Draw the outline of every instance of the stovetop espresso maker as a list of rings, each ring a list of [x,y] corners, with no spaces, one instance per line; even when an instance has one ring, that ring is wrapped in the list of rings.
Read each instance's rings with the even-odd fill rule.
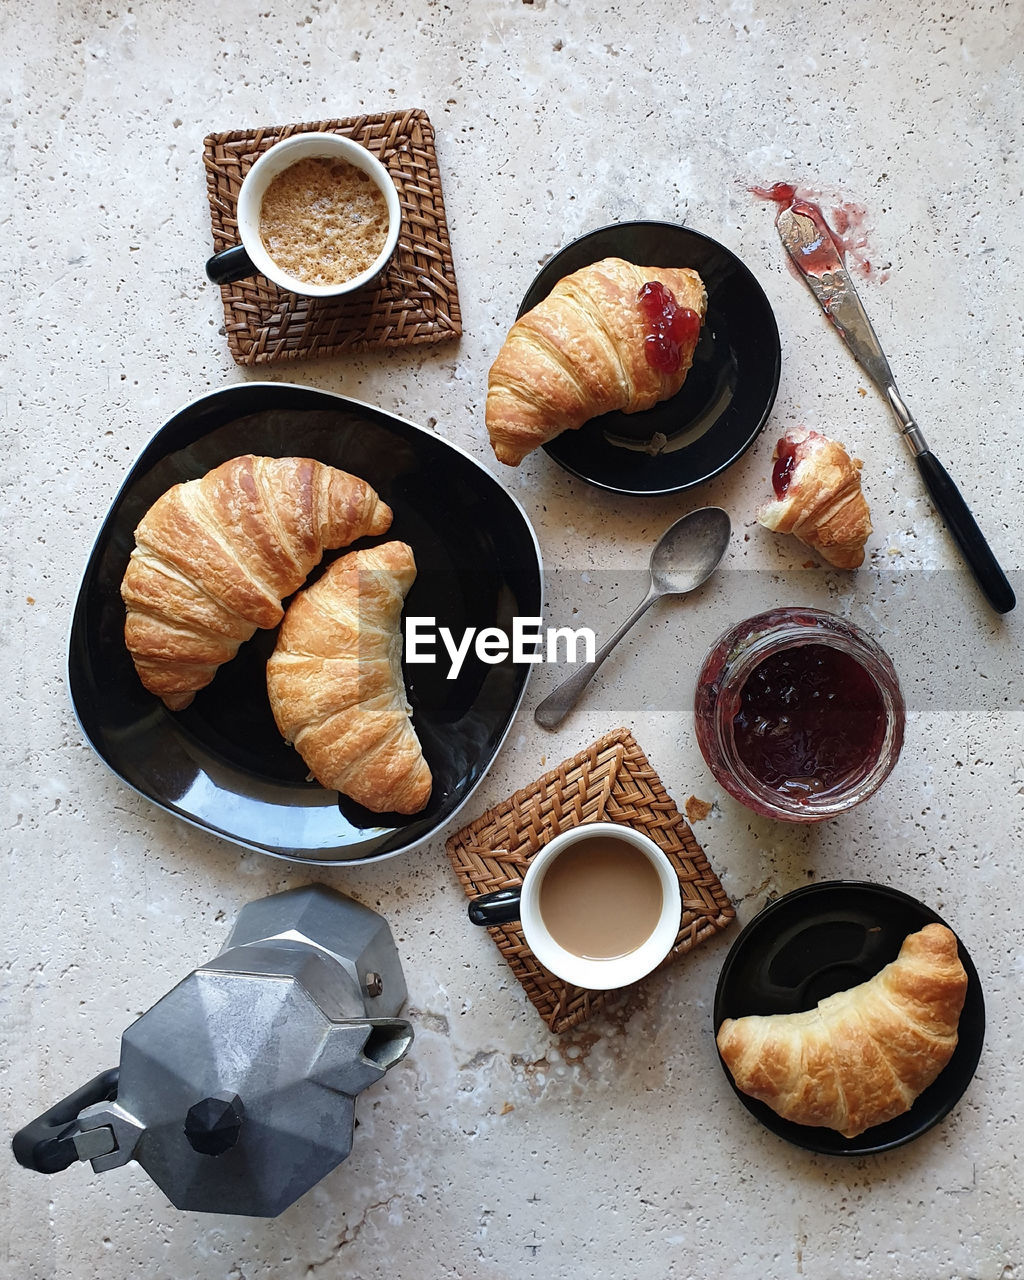
[[[353,1142],[356,1097],[404,1057],[414,1037],[410,1023],[397,1017],[407,994],[400,962],[387,922],[373,911],[325,887],[313,885],[250,903],[242,909],[223,952],[190,974],[123,1033],[119,1068],[107,1071],[19,1131],[12,1144],[20,1164],[45,1173],[59,1172],[78,1160],[90,1160],[96,1173],[137,1161],[178,1209],[271,1217],[280,1213],[348,1156]]]

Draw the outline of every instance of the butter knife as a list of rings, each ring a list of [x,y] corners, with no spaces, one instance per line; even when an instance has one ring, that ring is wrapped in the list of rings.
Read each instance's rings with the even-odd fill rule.
[[[954,481],[929,448],[922,433],[899,392],[886,357],[819,207],[799,200],[780,211],[775,222],[783,244],[829,320],[890,407],[934,505],[947,526],[991,607],[1001,615],[1011,611],[1016,603],[1013,590]]]

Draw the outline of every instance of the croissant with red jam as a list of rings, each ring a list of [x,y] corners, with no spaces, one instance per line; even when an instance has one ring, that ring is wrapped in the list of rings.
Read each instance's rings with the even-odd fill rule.
[[[684,268],[640,267],[619,258],[606,258],[561,279],[548,296],[513,325],[489,373],[485,416],[492,447],[499,462],[515,467],[531,451],[565,431],[579,428],[592,418],[617,410],[629,414],[646,410],[679,392],[690,368],[708,302],[705,287],[696,271]]]
[[[774,452],[773,486],[777,498],[763,505],[757,513],[757,519],[765,527],[779,533],[791,533],[833,565],[842,569],[855,569],[864,562],[864,545],[872,530],[869,509],[861,488],[861,461],[851,457],[842,444],[808,428],[790,429],[779,441]]]

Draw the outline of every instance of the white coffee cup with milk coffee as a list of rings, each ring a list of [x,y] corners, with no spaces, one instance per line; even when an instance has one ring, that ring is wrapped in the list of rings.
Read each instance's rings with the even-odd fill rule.
[[[680,882],[666,854],[646,835],[617,823],[588,823],[557,834],[532,857],[521,885],[475,898],[468,906],[471,922],[487,927],[519,920],[527,944],[540,963],[554,975],[578,987],[594,990],[611,990],[631,984],[652,971],[665,959],[677,939],[681,918]]]

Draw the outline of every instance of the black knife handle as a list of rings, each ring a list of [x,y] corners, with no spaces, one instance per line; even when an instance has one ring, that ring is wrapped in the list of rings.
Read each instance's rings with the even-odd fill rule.
[[[945,522],[989,603],[996,612],[1004,615],[1015,607],[1015,594],[958,488],[943,466],[929,449],[915,455],[919,471],[936,509]]]

